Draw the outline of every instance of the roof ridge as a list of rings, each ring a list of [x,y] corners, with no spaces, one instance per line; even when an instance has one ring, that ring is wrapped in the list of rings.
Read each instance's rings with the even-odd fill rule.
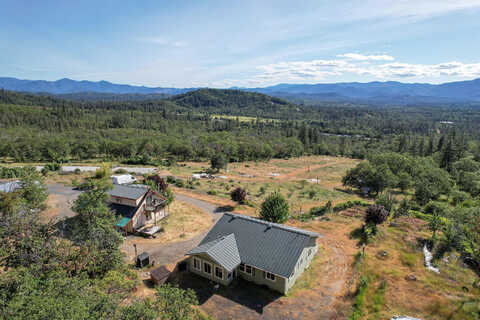
[[[234,233],[231,233],[225,236],[222,236],[214,240],[211,241],[217,241],[213,246],[209,248],[210,249],[206,251],[208,251],[213,248],[220,244],[221,243],[228,237],[232,235],[233,235],[234,239],[235,237]],[[235,241],[236,243],[236,240]]]
[[[265,225],[268,227],[275,227],[282,230],[290,232],[296,233],[313,237],[313,236],[317,237],[321,236],[319,234],[307,230],[303,230],[298,228],[287,226],[280,224],[266,221],[248,216],[244,215],[227,212],[227,213],[224,214],[227,215],[231,216],[235,218],[238,218]]]

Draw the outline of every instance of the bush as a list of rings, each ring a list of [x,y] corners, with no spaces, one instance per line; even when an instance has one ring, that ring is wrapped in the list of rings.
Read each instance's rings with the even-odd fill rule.
[[[284,197],[278,192],[274,192],[266,198],[266,200],[262,203],[261,207],[260,216],[261,219],[266,221],[278,223],[282,223],[288,220],[289,214],[289,207],[288,203]]]
[[[17,178],[21,178],[29,174],[32,174],[36,172],[36,169],[33,167],[0,167],[0,178],[4,179]]]
[[[466,192],[456,190],[452,192],[452,205],[455,206],[456,206],[470,199],[471,198],[469,194]]]
[[[239,187],[238,187],[232,191],[230,195],[232,200],[241,204],[245,203],[245,202],[247,195],[246,191],[243,189]]]
[[[129,172],[125,169],[121,168],[114,171],[116,172],[113,173],[118,174],[125,174]]]
[[[316,207],[312,207],[309,212],[310,215],[313,216],[321,216],[332,211],[332,205],[331,201],[328,201],[324,206]]]
[[[404,253],[400,255],[400,259],[403,265],[411,268],[415,266],[417,262],[417,256],[413,253]]]
[[[209,195],[216,195],[219,193],[215,190],[208,190],[207,193]]]
[[[50,171],[59,171],[61,169],[61,165],[58,163],[49,163],[51,164],[47,164],[43,167],[47,170]]]
[[[377,225],[383,223],[388,218],[389,212],[382,206],[375,205],[371,205],[371,206],[367,208],[366,213],[365,222],[368,224],[372,224]]]
[[[392,212],[392,210],[396,202],[396,201],[390,192],[385,192],[380,195],[379,196],[375,202],[376,205],[383,206],[388,212]]]
[[[183,188],[185,187],[185,182],[181,179],[176,179],[174,183],[176,187]]]
[[[366,207],[370,205],[371,204],[362,200],[351,200],[341,203],[340,203],[334,206],[333,209],[334,212],[339,212],[353,207],[356,206]]]
[[[81,173],[81,170],[78,168],[77,167],[74,171],[74,175],[75,174],[77,175]]]
[[[171,176],[167,176],[167,183],[175,183],[176,181],[175,177]]]

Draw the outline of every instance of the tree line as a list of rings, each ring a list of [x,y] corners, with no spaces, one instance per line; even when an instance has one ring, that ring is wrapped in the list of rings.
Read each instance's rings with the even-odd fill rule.
[[[186,160],[206,160],[219,153],[225,156],[229,162],[293,157],[306,154],[343,156],[362,159],[375,152],[391,151],[418,156],[429,156],[448,144],[449,137],[453,135],[457,144],[461,141],[461,148],[479,154],[480,111],[472,108],[407,108],[407,112],[394,108],[389,108],[298,106],[282,100],[255,93],[232,90],[203,89],[165,99],[134,101],[71,101],[45,96],[24,94],[0,90],[0,125],[2,132],[0,143],[0,156],[18,162],[38,161],[61,162],[95,158],[101,160],[116,160],[128,163],[159,164],[163,159]]]

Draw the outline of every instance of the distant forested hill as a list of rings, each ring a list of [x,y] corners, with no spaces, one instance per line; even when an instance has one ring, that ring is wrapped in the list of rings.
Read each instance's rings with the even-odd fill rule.
[[[462,81],[439,84],[417,83],[402,83],[396,81],[360,83],[306,84],[280,84],[272,86],[259,88],[237,88],[233,91],[244,91],[261,93],[285,99],[295,103],[316,104],[323,102],[356,103],[371,103],[387,105],[418,105],[480,102],[480,79],[468,81]],[[29,80],[21,80],[13,78],[0,78],[0,88],[14,91],[63,95],[68,99],[88,101],[110,100],[108,101],[149,100],[160,97],[158,95],[174,95],[186,93],[197,90],[193,88],[171,88],[136,86],[115,84],[105,81],[94,82],[90,81],[77,81],[69,79],[62,79],[57,81]],[[220,91],[214,94],[206,88],[201,101],[213,101]],[[189,95],[185,95],[183,99],[189,99]]]
[[[179,94],[193,89],[185,89],[171,88],[136,86],[120,84],[116,84],[106,81],[100,81],[96,82],[90,81],[77,81],[66,78],[55,81],[35,80],[22,80],[14,78],[0,77],[0,88],[7,90],[36,93],[63,94],[77,93],[94,92],[101,93],[124,94]]]
[[[215,112],[241,112],[250,114],[267,113],[273,113],[288,112],[297,107],[295,105],[285,100],[263,94],[238,90],[210,89],[201,89],[189,92],[171,97],[169,100],[181,106],[205,109]]]

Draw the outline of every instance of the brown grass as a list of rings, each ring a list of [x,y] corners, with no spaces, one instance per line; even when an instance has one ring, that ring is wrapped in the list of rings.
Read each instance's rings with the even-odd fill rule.
[[[158,223],[163,227],[164,231],[156,235],[156,238],[152,239],[148,239],[136,236],[134,242],[143,245],[151,245],[169,243],[191,239],[212,226],[212,219],[209,214],[185,202],[175,200],[170,206],[170,215]]]

